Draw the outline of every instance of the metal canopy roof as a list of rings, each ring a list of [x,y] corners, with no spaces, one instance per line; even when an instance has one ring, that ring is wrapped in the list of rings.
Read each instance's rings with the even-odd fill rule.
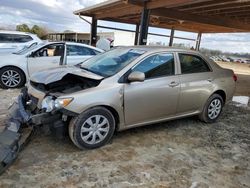
[[[250,0],[110,0],[103,3],[75,11],[74,14],[78,15],[95,17],[97,19],[102,20],[124,22],[122,23],[138,24],[140,23],[141,15],[144,6],[148,9],[150,9],[150,20],[149,25],[151,26],[163,28],[173,28],[178,30],[194,32],[209,33],[236,32],[250,32]]]

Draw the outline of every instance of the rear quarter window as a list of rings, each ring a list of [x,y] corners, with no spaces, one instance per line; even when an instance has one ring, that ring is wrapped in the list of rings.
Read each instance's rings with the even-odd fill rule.
[[[210,72],[211,70],[207,62],[204,60],[199,56],[191,54],[187,54],[179,53],[179,57],[181,69],[181,73],[184,74],[197,73],[206,72]]]
[[[28,42],[33,40],[33,38],[31,36],[27,35],[13,35],[13,42],[18,43],[23,43]]]
[[[31,36],[27,35],[12,34],[0,33],[0,43],[23,43],[28,42],[33,40],[33,38]]]
[[[11,34],[0,33],[0,43],[13,43],[13,35]]]

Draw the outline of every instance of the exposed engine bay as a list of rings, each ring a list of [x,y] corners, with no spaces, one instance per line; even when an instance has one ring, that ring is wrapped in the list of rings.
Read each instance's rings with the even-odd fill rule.
[[[61,80],[57,81],[48,84],[33,82],[35,81],[30,81],[30,84],[35,88],[41,91],[46,93],[46,94],[50,93],[59,94],[67,94],[90,88],[95,87],[102,81],[100,80],[96,80],[80,76],[68,73],[68,74],[64,76]]]

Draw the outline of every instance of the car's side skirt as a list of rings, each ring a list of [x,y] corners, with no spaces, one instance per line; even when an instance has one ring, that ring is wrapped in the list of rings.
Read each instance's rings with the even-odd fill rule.
[[[142,126],[152,124],[158,123],[170,120],[179,119],[186,117],[197,115],[201,112],[197,110],[197,111],[192,112],[178,115],[170,116],[166,118],[159,119],[151,121],[139,123],[130,125],[126,125],[122,127],[118,130],[120,131],[128,129]]]

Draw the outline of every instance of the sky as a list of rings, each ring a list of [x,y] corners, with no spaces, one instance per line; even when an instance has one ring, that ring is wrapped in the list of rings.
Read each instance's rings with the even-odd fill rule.
[[[25,23],[31,26],[35,24],[49,28],[54,31],[72,30],[76,32],[89,32],[90,28],[88,24],[82,20],[77,16],[73,14],[73,11],[99,3],[105,0],[0,0],[0,27],[15,28],[15,25]],[[211,49],[221,50],[222,51],[227,52],[250,53],[250,33],[236,33],[232,34],[203,34],[201,43],[201,47]],[[97,23],[104,26],[119,27],[126,29],[135,29],[135,25],[131,25],[101,21]],[[176,31],[175,35],[179,37],[186,37],[196,39],[197,35],[198,34],[186,32]],[[148,32],[151,32],[169,35],[171,31],[166,29],[150,28]],[[169,38],[157,37],[149,35],[147,40],[154,42],[162,41],[168,43]],[[175,39],[173,43],[184,43],[190,46],[195,46],[194,42],[190,41]],[[98,31],[109,31],[111,30],[99,29]]]

